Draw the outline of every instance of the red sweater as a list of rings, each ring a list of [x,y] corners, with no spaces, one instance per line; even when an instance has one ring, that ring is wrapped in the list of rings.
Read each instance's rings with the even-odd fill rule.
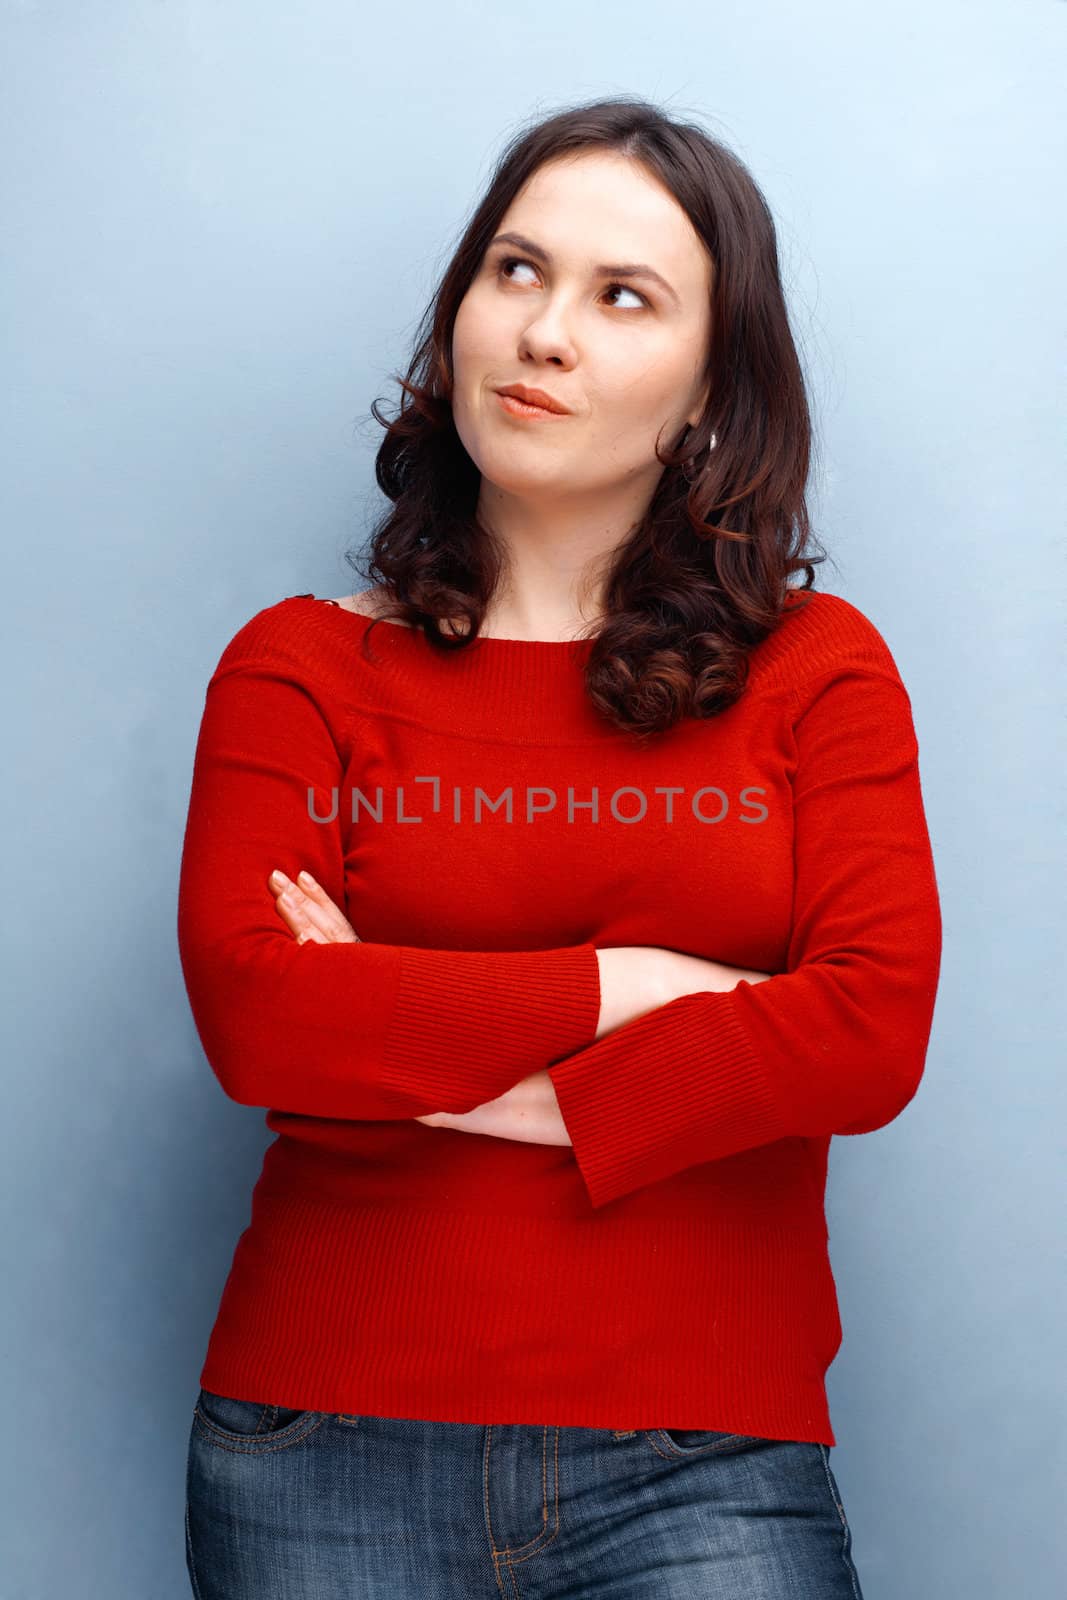
[[[209,1341],[201,1384],[235,1397],[339,1413],[478,1423],[708,1428],[834,1445],[824,1378],[842,1338],[823,1207],[830,1137],[882,1129],[912,1100],[923,1072],[940,967],[941,921],[909,698],[885,641],[864,614],[839,597],[818,592],[754,651],[742,700],[710,722],[691,719],[642,748],[595,713],[581,675],[589,644],[485,639],[448,656],[405,627],[371,621],[305,594],[260,610],[229,642],[209,683],[196,754],[181,874],[177,925],[183,973],[204,1054],[228,1097],[266,1112],[273,1133]],[[600,999],[596,946],[662,946],[773,975],[768,981],[674,999],[595,1041]],[[547,1068],[573,1145],[547,1147],[417,1123],[429,1111],[466,1112]],[[298,944],[276,911],[268,874],[308,869],[346,913],[361,943]]]

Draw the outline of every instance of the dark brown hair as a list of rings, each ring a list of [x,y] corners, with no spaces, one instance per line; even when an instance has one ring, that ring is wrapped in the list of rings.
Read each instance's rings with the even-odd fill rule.
[[[387,430],[376,457],[376,481],[392,505],[373,533],[368,555],[346,559],[382,590],[381,616],[419,627],[440,650],[462,649],[477,636],[507,555],[475,516],[481,477],[457,434],[452,415],[452,335],[457,312],[507,209],[531,176],[547,161],[589,150],[614,151],[639,162],[675,196],[713,262],[712,331],[704,375],[710,382],[706,412],[672,452],[656,454],[666,467],[643,518],[618,547],[605,571],[603,611],[585,669],[591,701],[611,723],[642,736],[666,730],[685,717],[708,718],[731,706],[745,690],[748,654],[780,621],[790,574],[803,568],[808,591],[824,554],[809,555],[812,537],[805,498],[812,446],[812,427],[803,375],[791,332],[780,278],[775,226],[761,191],[738,157],[696,125],[670,120],[655,104],[631,97],[600,100],[566,109],[513,136],[421,322],[397,415],[389,422],[374,401],[371,414]]]

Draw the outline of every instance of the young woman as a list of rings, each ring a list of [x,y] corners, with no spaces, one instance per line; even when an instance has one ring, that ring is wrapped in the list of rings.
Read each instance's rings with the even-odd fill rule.
[[[749,173],[721,144],[639,100],[582,105],[541,122],[511,143],[444,276],[376,464],[389,502],[356,597],[289,596],[256,613],[229,642],[209,683],[194,768],[178,905],[181,961],[204,1053],[229,1097],[266,1111],[273,1133],[210,1339],[190,1434],[187,1494],[187,1564],[201,1600],[303,1596],[744,1597],[861,1595],[831,1450],[824,1375],[842,1339],[823,1210],[829,1139],[883,1128],[909,1103],[923,1072],[939,974],[941,921],[909,697],[876,626],[844,599],[816,590],[805,496],[812,431],[766,204]]]

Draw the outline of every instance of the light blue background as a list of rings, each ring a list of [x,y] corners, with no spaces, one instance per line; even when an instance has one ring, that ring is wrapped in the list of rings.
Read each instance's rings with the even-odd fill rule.
[[[6,1308],[2,1600],[164,1600],[188,1594],[182,1536],[185,1445],[206,1338],[268,1136],[261,1115],[226,1100],[198,1050],[174,937],[177,872],[196,732],[208,676],[227,638],[256,610],[294,592],[340,593],[375,512],[373,397],[394,401],[417,318],[506,137],[526,118],[605,93],[642,93],[726,139],[748,164],[771,202],[824,456],[811,503],[828,560],[817,582],[861,607],[888,639],[912,697],[944,913],[943,975],[925,1081],[915,1102],[886,1131],[833,1144],[829,1226],[846,1340],[830,1375],[835,1455],[866,1600],[1044,1600],[1062,1589],[1064,1469],[1062,1146],[1063,847],[1064,415],[1064,223],[1052,197],[1065,167],[1062,91],[1065,6],[1057,0],[731,4],[358,7],[339,3],[3,3],[2,47],[5,690],[8,728],[5,1107]]]

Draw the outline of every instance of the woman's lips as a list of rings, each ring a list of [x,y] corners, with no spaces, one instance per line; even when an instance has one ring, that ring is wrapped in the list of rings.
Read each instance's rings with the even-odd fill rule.
[[[517,417],[523,417],[533,419],[548,419],[556,421],[564,420],[569,413],[554,412],[544,407],[526,403],[510,395],[503,395],[497,392],[497,398],[504,408],[511,414]]]

